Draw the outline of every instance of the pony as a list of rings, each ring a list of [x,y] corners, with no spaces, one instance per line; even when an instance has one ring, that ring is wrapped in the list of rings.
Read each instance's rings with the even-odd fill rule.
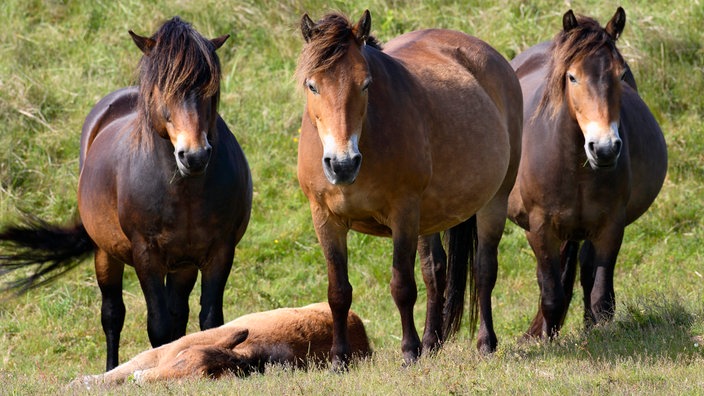
[[[300,186],[309,201],[314,227],[328,266],[328,299],[333,315],[333,342],[331,350],[333,367],[344,368],[350,352],[346,319],[352,300],[352,287],[348,278],[347,234],[350,230],[393,239],[391,294],[401,316],[402,334],[401,348],[405,365],[416,361],[423,349],[431,353],[458,328],[462,315],[468,269],[470,265],[472,329],[476,320],[476,299],[480,299],[482,324],[477,342],[480,350],[495,341],[495,335],[486,333],[491,293],[497,273],[483,270],[497,262],[497,248],[505,226],[508,197],[518,168],[522,122],[522,99],[519,84],[507,60],[485,42],[457,31],[432,29],[410,32],[388,42],[383,48],[371,34],[371,14],[367,9],[354,26],[343,14],[331,13],[314,23],[306,13],[301,19],[301,30],[305,43],[299,57],[296,74],[299,87],[305,91],[306,99],[299,140],[297,174]],[[428,294],[425,330],[421,344],[412,316],[417,294],[413,268],[417,249]],[[439,234],[444,231],[449,243],[446,253]]]
[[[175,17],[162,25],[152,37],[144,37],[128,31],[143,55],[140,62],[139,85],[114,91],[99,101],[88,115],[83,126],[80,145],[80,173],[78,187],[79,218],[75,224],[62,227],[31,219],[26,224],[6,227],[0,234],[0,239],[10,252],[0,258],[3,272],[35,265],[37,269],[31,276],[13,281],[7,288],[23,291],[47,282],[79,264],[84,256],[93,252],[97,281],[102,295],[101,320],[106,339],[106,369],[110,370],[118,365],[119,340],[126,312],[122,296],[122,280],[125,263],[134,267],[146,300],[148,336],[152,346],[162,345],[185,335],[189,311],[188,298],[201,272],[200,329],[209,329],[223,324],[223,293],[233,262],[235,247],[245,233],[250,217],[252,194],[252,182],[249,167],[241,147],[218,113],[221,67],[216,51],[229,36],[206,40],[189,23]]]
[[[332,316],[328,303],[317,303],[298,308],[284,308],[244,315],[219,327],[190,334],[170,343],[140,353],[127,362],[104,374],[77,377],[71,384],[84,386],[121,384],[130,378],[139,383],[188,378],[217,378],[229,374],[244,376],[256,372],[263,373],[267,365],[279,364],[302,369],[325,362],[332,343]],[[361,359],[370,356],[372,352],[363,323],[357,314],[350,311],[347,318],[353,357]]]
[[[578,258],[580,266],[580,280],[584,293],[584,321],[587,328],[612,318],[615,310],[614,270],[626,226],[636,220],[649,208],[661,189],[667,171],[667,148],[661,129],[637,91],[634,77],[616,45],[626,23],[625,11],[619,7],[604,29],[592,18],[575,16],[571,9],[563,15],[563,28],[553,40],[531,47],[511,61],[523,89],[524,107],[523,150],[517,179],[509,200],[509,218],[523,229],[537,260],[537,275],[540,292],[539,310],[526,334],[527,337],[555,337],[563,324],[570,303]]]

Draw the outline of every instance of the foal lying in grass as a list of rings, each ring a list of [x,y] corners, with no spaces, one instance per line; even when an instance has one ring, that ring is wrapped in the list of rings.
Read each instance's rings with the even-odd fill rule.
[[[284,308],[242,316],[219,327],[190,334],[170,343],[141,353],[129,361],[104,374],[83,376],[73,381],[72,385],[107,384],[119,384],[131,377],[137,382],[148,382],[158,380],[205,377],[217,378],[225,374],[247,375],[254,371],[263,372],[266,363],[286,364],[298,368],[306,368],[309,364],[327,361],[332,342],[332,317],[328,303],[318,303],[299,308]],[[351,310],[348,316],[349,335],[351,342],[351,354],[356,357],[364,357],[372,354],[362,320]]]

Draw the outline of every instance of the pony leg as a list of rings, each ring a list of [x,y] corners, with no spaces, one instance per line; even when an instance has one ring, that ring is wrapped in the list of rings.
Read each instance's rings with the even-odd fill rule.
[[[76,380],[72,381],[71,385],[88,385],[95,384],[99,385],[103,384],[108,385],[123,383],[136,372],[140,370],[146,370],[155,367],[158,363],[159,358],[164,351],[164,347],[146,350],[138,354],[138,355],[126,362],[103,374],[97,375],[80,376]]]
[[[425,328],[422,343],[424,353],[431,353],[438,349],[444,341],[442,337],[442,333],[444,297],[444,293],[446,281],[446,267],[447,257],[442,245],[440,235],[436,233],[431,235],[423,236],[419,236],[417,249],[419,254],[424,282],[427,290],[427,306]]]
[[[565,302],[564,311],[560,323],[560,328],[563,326],[573,294],[573,288],[576,276],[577,256],[579,242],[575,241],[568,241],[563,243],[561,250],[561,281],[565,295]],[[537,312],[529,328],[524,335],[524,338],[542,338],[543,334],[544,319],[541,308],[539,303]]]
[[[623,224],[616,223],[599,235],[592,243],[594,248],[593,263],[593,283],[590,295],[590,310],[595,323],[600,323],[610,321],[613,317],[615,310],[615,294],[613,281],[615,265],[622,241],[624,230]]]
[[[560,328],[560,322],[565,309],[565,295],[561,280],[560,261],[560,242],[556,238],[552,238],[544,233],[530,232],[526,232],[527,238],[534,252],[537,262],[537,276],[541,294],[540,309],[544,318],[543,326],[541,334],[546,334],[549,339],[556,337]]]
[[[409,228],[414,228],[415,231],[392,230],[392,236],[394,249],[393,254],[393,263],[390,287],[392,296],[400,314],[402,327],[402,343],[401,347],[405,364],[410,364],[417,360],[421,351],[421,343],[415,325],[413,314],[414,307],[417,297],[417,287],[414,276],[414,266],[418,232],[417,227],[408,227],[410,216],[406,216],[403,223]]]
[[[102,300],[101,311],[101,321],[106,340],[106,371],[109,371],[118,366],[119,360],[119,350],[120,334],[123,327],[126,312],[122,295],[122,281],[124,269],[124,264],[111,257],[103,249],[97,249],[95,253],[95,257],[94,261],[98,285],[101,291]]]
[[[201,331],[220,326],[224,323],[223,308],[223,296],[227,281],[233,264],[235,247],[235,243],[221,245],[218,255],[208,264],[201,268],[202,279],[201,282],[201,300],[200,298],[201,309],[199,317]]]
[[[477,213],[478,245],[473,270],[479,307],[480,324],[477,339],[477,348],[480,353],[487,354],[496,351],[498,340],[493,327],[493,317],[491,299],[492,292],[496,282],[498,270],[498,247],[505,227],[506,215],[506,200],[497,198]]]
[[[311,202],[311,212],[316,233],[326,260],[328,275],[328,302],[331,309],[333,324],[332,344],[330,354],[333,371],[345,370],[351,356],[351,351],[347,323],[347,319],[352,300],[352,288],[348,278],[347,236],[348,230],[341,219],[335,217],[330,213]]]
[[[153,347],[157,347],[172,341],[171,315],[168,308],[168,302],[165,284],[166,271],[163,264],[163,258],[155,248],[148,248],[146,242],[135,237],[132,242],[133,248],[133,264],[145,298],[147,310],[147,329],[150,342]]]
[[[176,273],[168,273],[166,279],[166,288],[168,299],[169,310],[172,316],[172,338],[177,339],[185,335],[189,314],[189,306],[188,302],[190,294],[195,284],[199,270],[194,266],[182,270]]]
[[[593,244],[588,240],[584,242],[579,254],[580,264],[580,281],[583,291],[584,317],[584,325],[586,329],[590,329],[597,322],[591,310],[591,293],[593,288],[595,275],[594,258],[594,252],[595,252]]]

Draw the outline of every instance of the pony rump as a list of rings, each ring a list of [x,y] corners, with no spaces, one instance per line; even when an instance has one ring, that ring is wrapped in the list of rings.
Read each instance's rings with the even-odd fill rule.
[[[369,46],[376,49],[381,50],[381,45],[374,36],[367,36],[361,42],[355,34],[355,28],[347,17],[339,13],[329,13],[316,23],[310,32],[310,41],[304,46],[298,60],[298,66],[295,73],[298,86],[302,87],[307,77],[314,74],[328,70],[346,53],[352,40],[361,46]]]
[[[177,17],[175,17],[163,24],[151,38],[153,45],[146,50],[142,49],[144,54],[139,63],[139,76],[140,94],[138,108],[142,111],[146,125],[151,125],[150,110],[154,104],[154,87],[158,88],[164,102],[184,100],[188,95],[194,94],[202,98],[213,97],[214,102],[213,113],[217,110],[219,100],[221,73],[221,68],[215,45],[209,40],[200,35],[191,25]]]
[[[615,39],[594,19],[581,15],[576,18],[578,25],[568,30],[562,29],[555,37],[550,51],[552,55],[548,69],[550,71],[547,77],[546,88],[534,115],[534,117],[548,110],[550,118],[556,117],[560,108],[559,104],[563,102],[566,83],[565,76],[570,65],[592,55],[605,46],[610,50],[614,57],[620,63],[625,63],[615,44]]]

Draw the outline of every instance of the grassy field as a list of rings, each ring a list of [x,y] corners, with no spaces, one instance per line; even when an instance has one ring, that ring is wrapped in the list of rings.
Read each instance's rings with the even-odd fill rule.
[[[293,74],[302,42],[298,27],[301,15],[307,11],[315,21],[328,10],[341,10],[355,21],[366,7],[372,12],[372,32],[383,42],[405,32],[430,26],[457,29],[486,40],[509,59],[533,44],[551,38],[561,26],[562,14],[569,8],[607,22],[618,5],[599,1],[567,2],[498,0],[461,2],[436,0],[347,2],[343,1],[168,1],[4,0],[0,13],[3,28],[0,32],[0,224],[18,219],[21,210],[57,223],[70,222],[76,215],[79,137],[83,119],[95,102],[113,89],[134,83],[140,53],[129,38],[128,29],[150,36],[164,19],[180,14],[208,38],[230,33],[233,37],[218,51],[224,70],[220,112],[248,155],[255,186],[252,220],[237,252],[225,297],[225,320],[250,312],[326,300],[326,267],[312,227],[308,206],[296,180],[296,152],[303,98],[294,85]],[[491,357],[479,357],[466,328],[435,357],[424,358],[411,368],[401,369],[399,317],[389,293],[391,241],[358,234],[350,234],[350,277],[355,290],[352,308],[363,317],[377,353],[342,376],[323,370],[296,373],[276,367],[268,375],[218,381],[190,381],[143,386],[128,384],[115,390],[93,389],[86,392],[121,394],[506,394],[702,394],[704,387],[704,259],[702,215],[704,208],[704,5],[700,0],[622,1],[628,22],[618,45],[634,72],[641,93],[662,126],[668,144],[670,167],[662,192],[649,212],[627,230],[616,271],[617,314],[614,321],[587,334],[582,332],[580,291],[576,293],[563,335],[552,344],[520,344],[516,342],[531,320],[538,298],[533,255],[521,231],[510,224],[501,245],[499,277],[494,294],[495,320],[500,346]],[[0,303],[0,394],[57,394],[76,375],[102,371],[106,352],[99,316],[100,296],[90,260],[54,284]],[[121,361],[149,347],[146,331],[146,307],[134,271],[128,270],[124,281],[127,316],[121,344]],[[192,294],[189,332],[197,331],[198,290]],[[420,330],[424,316],[424,293],[418,272],[420,287],[415,319]]]

